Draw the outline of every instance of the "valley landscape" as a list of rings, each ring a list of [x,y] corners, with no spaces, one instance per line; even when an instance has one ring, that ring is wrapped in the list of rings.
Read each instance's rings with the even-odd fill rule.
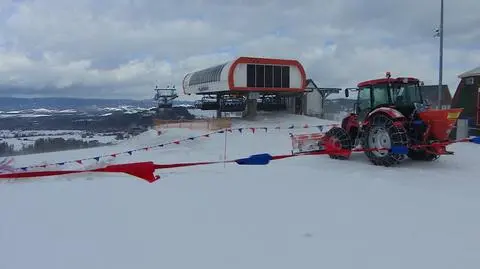
[[[139,134],[153,127],[154,119],[173,120],[187,120],[195,118],[195,110],[189,102],[175,102],[173,109],[163,110],[157,110],[154,102],[150,100],[92,99],[68,98],[16,98],[2,97],[0,101],[0,156],[5,156],[62,150],[94,147],[108,145]]]

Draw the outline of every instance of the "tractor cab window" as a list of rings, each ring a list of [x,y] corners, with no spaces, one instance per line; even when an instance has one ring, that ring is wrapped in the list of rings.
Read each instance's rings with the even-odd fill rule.
[[[387,85],[379,85],[373,87],[373,101],[372,108],[381,105],[386,104],[390,104],[391,102],[389,98],[389,94],[387,90]]]
[[[391,93],[394,105],[403,106],[410,105],[414,103],[422,103],[422,100],[420,92],[419,86],[415,84],[399,84],[401,85],[396,85],[391,89]]]
[[[359,89],[358,98],[358,108],[359,112],[362,112],[370,110],[371,106],[371,88],[367,87],[365,88],[361,88]]]

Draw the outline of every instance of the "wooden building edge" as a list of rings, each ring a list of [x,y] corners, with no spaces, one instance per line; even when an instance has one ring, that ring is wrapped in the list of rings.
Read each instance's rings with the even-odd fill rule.
[[[463,73],[458,76],[460,80],[453,98],[451,108],[462,108],[464,109],[460,117],[462,119],[468,119],[469,126],[480,131],[480,66],[469,71]]]

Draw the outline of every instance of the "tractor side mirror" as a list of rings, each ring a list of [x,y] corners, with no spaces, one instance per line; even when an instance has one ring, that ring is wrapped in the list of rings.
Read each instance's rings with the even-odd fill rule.
[[[349,96],[349,89],[345,89],[345,97],[348,98]]]

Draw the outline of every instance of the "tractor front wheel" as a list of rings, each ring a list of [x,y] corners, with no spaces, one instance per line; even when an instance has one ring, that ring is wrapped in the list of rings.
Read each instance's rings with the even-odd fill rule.
[[[374,116],[369,120],[370,124],[364,128],[362,140],[362,144],[365,151],[365,154],[372,163],[376,165],[391,166],[399,163],[405,159],[405,155],[389,151],[390,148],[408,146],[408,137],[405,128],[400,124],[394,122],[388,115],[379,114]]]
[[[352,145],[351,139],[349,135],[344,128],[337,127],[332,127],[325,135],[325,145],[328,151],[333,152],[329,154],[330,158],[335,159],[339,159],[344,160],[349,159],[351,153]]]

